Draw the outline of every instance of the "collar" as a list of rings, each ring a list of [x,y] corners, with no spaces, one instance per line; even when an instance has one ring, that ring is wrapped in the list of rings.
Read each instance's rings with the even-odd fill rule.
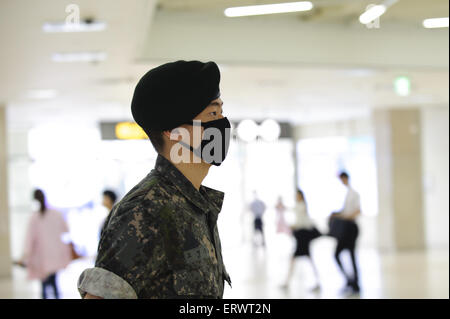
[[[222,207],[224,196],[223,192],[201,185],[198,191],[189,180],[167,159],[163,155],[158,154],[155,167],[155,170],[172,184],[193,204],[202,210],[204,213],[211,212],[215,214],[219,214]]]

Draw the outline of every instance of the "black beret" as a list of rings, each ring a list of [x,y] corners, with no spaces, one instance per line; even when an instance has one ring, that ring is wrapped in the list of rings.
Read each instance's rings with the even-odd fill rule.
[[[203,63],[198,61],[176,61],[159,66],[147,72],[140,80],[136,86],[131,105],[131,109],[133,117],[137,124],[141,126],[148,135],[149,130],[170,130],[192,120],[208,106],[212,101],[220,96],[219,84],[220,80],[220,72],[216,63],[212,62]]]

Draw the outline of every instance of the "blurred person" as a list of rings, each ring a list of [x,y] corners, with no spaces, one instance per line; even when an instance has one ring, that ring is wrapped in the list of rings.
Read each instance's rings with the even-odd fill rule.
[[[258,198],[256,191],[254,191],[253,194],[254,198],[252,202],[250,203],[249,207],[251,212],[252,212],[254,219],[254,244],[255,246],[257,242],[256,239],[258,235],[258,233],[261,237],[262,242],[262,246],[265,247],[265,239],[263,227],[264,229],[264,227],[262,218],[264,214],[266,209],[266,205],[265,204],[262,200]]]
[[[284,215],[286,210],[286,206],[283,203],[281,195],[280,197],[279,195],[277,203],[275,207],[277,216],[276,223],[276,232],[279,233],[284,233],[291,234],[291,230],[287,223],[286,222],[285,217]]]
[[[101,235],[95,267],[83,271],[78,280],[78,287],[81,297],[88,299],[115,298],[222,298],[226,280],[231,287],[231,282],[223,261],[217,222],[223,203],[224,193],[201,185],[212,165],[220,166],[226,156],[229,144],[230,122],[223,115],[219,88],[220,72],[216,62],[203,63],[198,61],[177,61],[162,65],[147,72],[140,80],[135,89],[131,105],[133,117],[146,133],[158,154],[154,169],[116,204],[107,218]]]
[[[307,257],[311,265],[315,277],[316,285],[311,289],[314,293],[320,291],[320,283],[317,269],[310,253],[310,245],[311,241],[321,236],[321,234],[318,230],[309,216],[303,192],[299,189],[297,189],[296,200],[296,204],[294,209],[295,215],[294,223],[290,226],[296,242],[296,249],[291,259],[290,265],[286,281],[282,287],[286,289],[288,288],[292,277],[296,258],[304,256]]]
[[[341,172],[338,177],[347,188],[347,192],[342,210],[334,213],[330,217],[330,225],[334,224],[336,226],[330,226],[330,230],[336,228],[334,237],[337,239],[337,244],[335,252],[335,259],[338,266],[347,281],[346,287],[344,291],[350,290],[349,291],[356,294],[360,292],[358,270],[355,253],[356,242],[359,232],[358,226],[356,222],[357,217],[361,214],[360,196],[351,186],[349,181],[350,177],[347,172]],[[353,277],[347,274],[342,264],[340,257],[343,250],[348,250],[350,254],[353,270]]]
[[[102,204],[107,210],[109,215],[110,211],[111,212],[114,205],[116,203],[117,197],[116,193],[113,191],[108,189],[103,191],[103,197]],[[100,225],[100,230],[99,235],[101,235],[105,222],[106,218],[104,218]]]
[[[102,205],[109,211],[111,211],[117,199],[117,195],[111,190],[104,190],[103,194],[103,198]]]
[[[57,272],[65,268],[72,261],[72,248],[70,244],[64,242],[64,236],[68,235],[69,231],[68,227],[61,213],[57,211],[49,209],[46,203],[45,196],[42,190],[36,189],[33,193],[33,197],[35,209],[31,217],[26,235],[24,254],[22,258],[18,263],[27,267],[28,279],[39,279],[42,284],[42,299],[48,299],[47,289],[51,287],[55,299],[59,299],[60,295],[57,283]]]

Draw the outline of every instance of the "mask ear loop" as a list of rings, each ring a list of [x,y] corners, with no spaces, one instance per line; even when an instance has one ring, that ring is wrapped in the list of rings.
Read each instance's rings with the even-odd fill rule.
[[[201,158],[202,158],[201,149],[201,143],[198,148],[194,148],[190,145],[182,141],[179,141],[178,143],[186,148],[187,148],[198,157]],[[179,124],[181,125],[185,124],[186,125],[190,125],[194,127],[197,126],[202,126],[201,120],[192,120]],[[194,124],[197,123],[199,124]]]
[[[199,147],[195,149],[190,145],[185,143],[186,142],[180,141],[178,143],[186,148],[187,148],[198,157],[201,158],[201,146],[199,146]]]

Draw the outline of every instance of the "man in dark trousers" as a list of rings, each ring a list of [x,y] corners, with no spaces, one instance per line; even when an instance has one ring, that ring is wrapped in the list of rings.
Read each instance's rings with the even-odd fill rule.
[[[347,172],[341,172],[339,175],[340,180],[347,187],[347,193],[342,210],[339,212],[332,214],[331,218],[336,219],[335,224],[338,228],[338,236],[336,236],[338,241],[335,253],[335,259],[339,268],[347,280],[346,290],[350,289],[351,293],[359,293],[360,290],[358,270],[355,253],[356,242],[359,232],[356,222],[357,217],[361,214],[360,200],[360,196],[351,186],[349,182],[350,178]],[[347,249],[349,251],[353,268],[353,276],[348,275],[344,269],[340,257],[342,251]]]
[[[145,131],[158,154],[154,169],[116,205],[107,218],[101,237],[95,267],[84,270],[78,281],[78,288],[83,298],[223,298],[224,281],[231,282],[223,262],[217,221],[225,193],[200,185],[212,165],[220,165],[226,156],[230,135],[230,123],[222,114],[222,102],[219,89],[220,73],[217,65],[213,62],[204,63],[197,61],[177,61],[160,66],[147,72],[136,85],[131,108],[134,119]]]

